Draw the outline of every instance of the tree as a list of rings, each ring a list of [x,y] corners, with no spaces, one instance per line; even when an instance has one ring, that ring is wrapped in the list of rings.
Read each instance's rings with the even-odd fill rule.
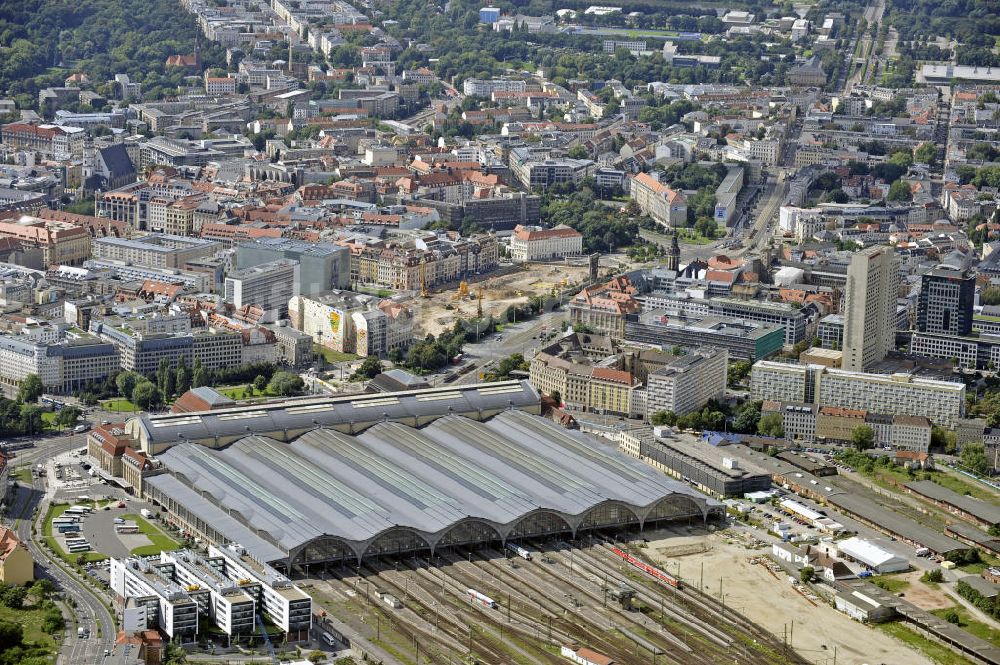
[[[370,379],[383,372],[383,365],[377,356],[367,356],[358,369],[352,375],[352,380],[359,380]]]
[[[952,608],[945,613],[943,618],[948,622],[956,625],[960,625],[960,617],[956,609]]]
[[[753,433],[757,431],[758,424],[761,418],[761,411],[760,413],[761,402],[747,402],[741,409],[733,423],[733,427],[735,431],[743,433]]]
[[[851,434],[852,444],[857,451],[864,451],[874,447],[875,438],[873,429],[867,425],[860,425],[855,427]]]
[[[799,577],[800,581],[804,584],[808,584],[812,579],[815,572],[814,568],[810,566],[805,566],[800,569],[799,573]]]
[[[784,436],[783,418],[781,413],[773,412],[761,417],[758,423],[757,430],[759,435],[780,438]]]
[[[657,411],[651,417],[651,423],[655,426],[675,426],[677,423],[678,417],[676,413],[672,411]]]
[[[264,393],[267,388],[268,381],[266,377],[262,375],[257,375],[254,380],[253,386],[256,391],[260,393]]]
[[[36,404],[23,404],[20,409],[20,420],[19,427],[21,432],[25,434],[36,434],[41,433],[44,427],[43,415],[44,409]]]
[[[194,364],[192,376],[192,387],[199,387],[206,386],[210,384],[209,372],[203,367],[200,359],[196,359]]]
[[[931,142],[925,142],[918,147],[914,152],[914,157],[917,162],[925,163],[931,165],[935,164],[937,153],[937,147]]]
[[[23,639],[23,629],[21,625],[17,623],[6,621],[0,621],[0,653],[19,647]]]
[[[126,399],[131,400],[132,396],[132,392],[136,385],[143,377],[136,373],[131,371],[125,371],[119,373],[115,378],[115,383],[120,395]]]
[[[990,465],[985,453],[985,446],[981,443],[967,443],[962,448],[960,458],[962,465],[974,473],[981,475],[985,475],[989,472]]]
[[[957,438],[955,432],[944,429],[935,425],[932,428],[930,446],[935,449],[942,450],[948,454],[954,454],[957,448]]]
[[[162,665],[181,665],[186,663],[186,651],[181,647],[173,643],[167,643],[166,647],[163,653]]]
[[[179,395],[186,393],[191,387],[191,372],[188,368],[183,358],[181,358],[178,362],[176,373],[176,393]]]
[[[903,180],[897,180],[890,185],[889,191],[887,197],[887,201],[898,202],[907,202],[912,200],[912,193],[909,184]]]
[[[310,651],[306,658],[308,661],[315,664],[325,662],[327,655],[323,652],[318,650]]]
[[[750,374],[752,367],[752,362],[748,360],[739,360],[728,363],[728,371],[727,382],[730,387],[735,387],[741,385]]]
[[[21,609],[28,594],[28,590],[25,586],[5,584],[0,590],[0,603],[9,608],[16,609]]]
[[[275,373],[268,384],[268,390],[275,395],[284,396],[288,396],[296,394],[301,391],[304,386],[303,380],[299,375],[285,371],[280,371]]]
[[[159,405],[162,400],[162,395],[158,387],[150,381],[146,380],[137,384],[132,392],[132,397],[131,401],[142,410],[150,410]]]
[[[549,396],[557,405],[561,405],[562,403],[561,393],[557,390],[553,390]]]
[[[70,427],[74,426],[81,416],[82,412],[78,407],[72,406],[66,406],[57,413],[57,423],[62,427]]]
[[[17,401],[23,404],[35,403],[44,391],[43,385],[40,378],[37,374],[28,374],[19,384],[17,396]]]
[[[165,399],[172,397],[176,392],[176,372],[168,367],[164,374],[164,384],[162,389],[162,393]]]

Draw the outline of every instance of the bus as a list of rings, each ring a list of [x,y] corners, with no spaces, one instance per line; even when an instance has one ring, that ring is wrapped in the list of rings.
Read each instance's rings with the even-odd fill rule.
[[[331,647],[336,646],[336,643],[332,635],[328,632],[325,631],[321,633],[321,637],[324,643]]]

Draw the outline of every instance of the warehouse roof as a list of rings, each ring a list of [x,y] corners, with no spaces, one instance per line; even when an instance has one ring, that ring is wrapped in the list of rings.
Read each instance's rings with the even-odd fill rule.
[[[261,404],[245,405],[194,413],[144,414],[128,421],[128,428],[145,452],[158,454],[170,446],[187,442],[220,447],[252,434],[288,441],[316,427],[333,427],[354,432],[384,421],[404,421],[408,424],[423,425],[438,417],[450,414],[465,415],[480,420],[510,408],[527,409],[537,413],[540,407],[540,396],[527,381],[509,381],[474,385],[431,388],[392,393],[296,398]]]
[[[403,529],[433,547],[455,527],[472,520],[492,528],[497,539],[504,538],[525,518],[539,512],[555,514],[569,529],[576,529],[588,517],[600,520],[594,509],[612,502],[621,522],[644,520],[652,510],[703,517],[717,503],[582,434],[521,411],[509,410],[484,423],[457,416],[447,416],[420,430],[393,422],[379,423],[356,437],[329,429],[314,429],[289,444],[255,434],[220,451],[193,444],[179,444],[159,457],[170,473],[149,478],[149,486],[208,524],[228,541],[238,542],[262,562],[294,557],[311,542],[333,540],[359,557],[378,550],[376,540]]]
[[[949,505],[982,521],[991,524],[1000,524],[1000,506],[966,495],[959,494],[930,480],[907,482],[904,487],[916,494]]]

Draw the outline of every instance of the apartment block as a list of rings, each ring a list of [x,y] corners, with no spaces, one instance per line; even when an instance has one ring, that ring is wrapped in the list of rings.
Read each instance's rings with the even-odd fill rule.
[[[238,581],[230,579],[220,572],[218,562],[211,559],[204,559],[197,553],[186,549],[175,552],[161,552],[160,557],[161,569],[168,569],[174,581],[183,586],[192,595],[204,590],[208,592],[196,596],[200,614],[208,618],[224,633],[230,637],[253,635],[256,631],[255,620],[255,602],[251,596]]]
[[[238,544],[222,548],[212,545],[208,548],[208,560],[215,560],[213,566],[227,579],[242,583],[254,598],[256,605],[268,620],[283,630],[286,634],[288,641],[308,640],[312,617],[312,598],[271,566],[253,560]]]
[[[127,262],[155,268],[181,268],[190,260],[211,256],[224,248],[221,243],[197,238],[157,233],[153,233],[133,239],[126,239],[114,237],[99,237],[92,239],[94,259],[100,259]]]
[[[940,266],[922,276],[917,315],[917,329],[922,332],[941,333],[956,335],[969,335],[972,331],[973,306],[975,301],[976,277],[972,272],[952,269],[945,266]]]
[[[281,317],[287,316],[289,298],[299,294],[300,286],[300,267],[297,261],[289,259],[281,259],[232,272],[225,277],[225,299],[239,309],[249,305],[257,305],[267,312],[274,311]]]
[[[111,558],[109,567],[110,586],[115,595],[116,604],[120,607],[138,607],[144,611],[145,627],[159,629],[171,640],[186,643],[197,641],[199,609],[197,604],[181,585],[171,580],[167,574],[161,572],[159,565],[137,557],[124,559]]]
[[[842,364],[845,370],[856,372],[866,371],[885,358],[888,352],[894,348],[896,324],[896,303],[900,281],[900,267],[894,249],[875,245],[855,253],[848,268],[844,307],[845,319],[843,357]]]
[[[707,347],[696,349],[690,353],[678,357],[664,367],[650,373],[647,380],[647,418],[659,411],[671,411],[679,415],[684,415],[699,410],[711,399],[720,399],[724,397],[727,383],[728,353],[723,349]]]
[[[630,188],[630,195],[644,213],[648,215],[660,224],[668,228],[683,227],[687,225],[687,209],[686,200],[682,193],[662,184],[654,177],[644,172],[631,179]]]

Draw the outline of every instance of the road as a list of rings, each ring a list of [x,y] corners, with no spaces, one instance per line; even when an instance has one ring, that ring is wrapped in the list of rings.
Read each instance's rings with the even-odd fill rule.
[[[75,606],[72,611],[75,615],[77,626],[88,629],[90,638],[79,639],[73,621],[68,621],[67,638],[63,643],[58,662],[70,665],[97,665],[105,660],[104,653],[113,649],[116,631],[114,618],[95,593],[59,563],[50,559],[47,552],[32,539],[32,515],[37,507],[37,520],[43,518],[48,505],[43,478],[38,478],[29,486],[19,483],[9,515],[13,520],[18,537],[26,544],[36,563],[36,577],[51,579],[67,599],[73,599]],[[85,445],[85,435],[71,435],[40,440],[36,448],[19,451],[13,462],[16,467],[30,466]]]
[[[869,5],[866,9],[861,20],[865,21],[865,32],[855,39],[860,39],[861,44],[858,59],[853,58],[853,49],[848,55],[848,68],[853,63],[857,63],[858,67],[852,76],[847,77],[843,88],[844,95],[848,95],[855,85],[863,84],[872,73],[875,57],[874,53],[876,40],[885,10],[885,0],[879,0],[875,4]],[[856,41],[852,39],[852,49]],[[861,27],[859,20],[859,32]]]
[[[466,385],[479,382],[479,375],[485,365],[490,362],[502,359],[516,353],[520,353],[528,360],[543,343],[539,340],[543,328],[558,331],[562,320],[568,319],[568,311],[563,308],[549,312],[529,321],[510,325],[500,335],[502,339],[498,340],[496,335],[492,335],[477,343],[464,345],[463,353],[474,360],[476,368],[457,379],[453,384]]]

